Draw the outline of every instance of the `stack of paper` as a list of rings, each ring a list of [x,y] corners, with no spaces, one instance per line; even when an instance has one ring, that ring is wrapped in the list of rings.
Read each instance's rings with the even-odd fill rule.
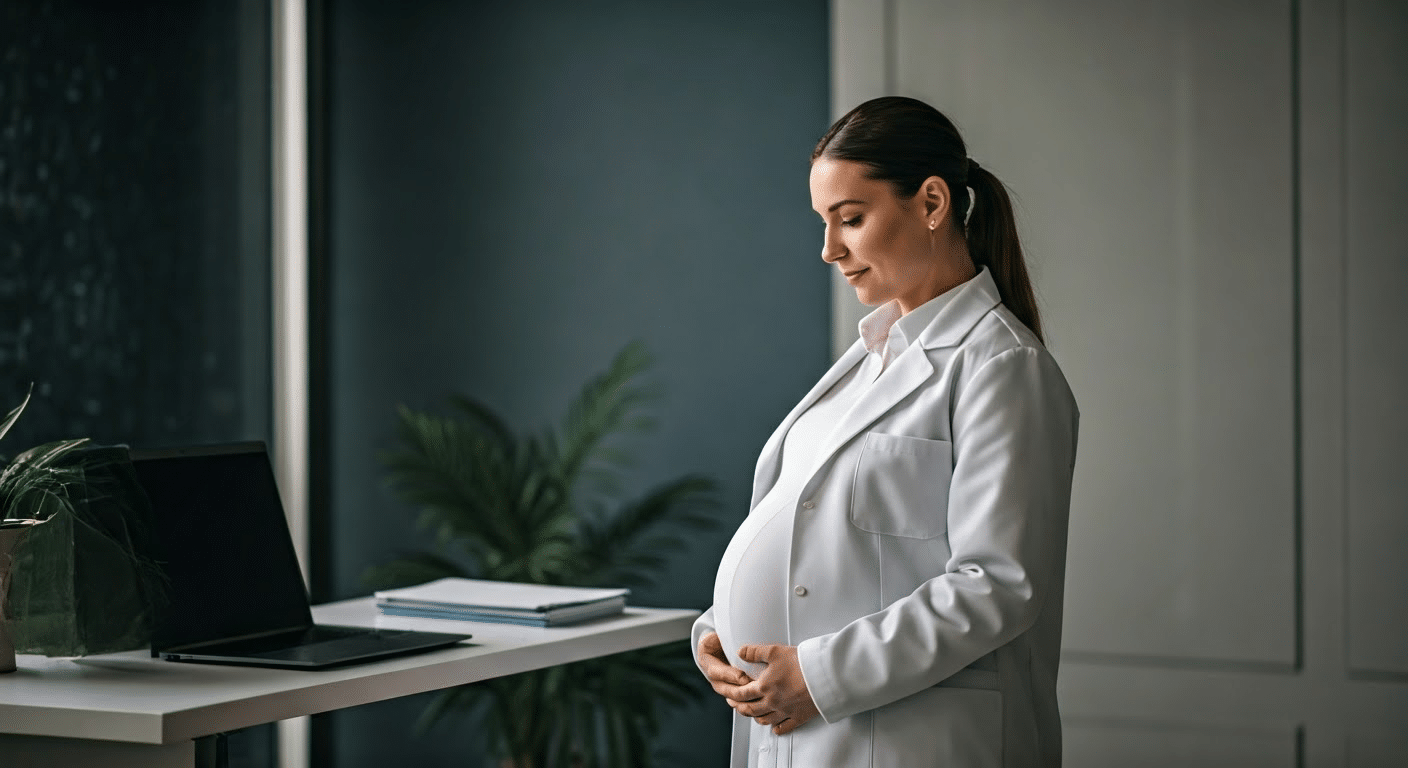
[[[384,615],[517,624],[531,626],[558,626],[621,613],[630,589],[620,588],[581,588],[455,578],[444,578],[412,587],[374,592],[378,608]]]

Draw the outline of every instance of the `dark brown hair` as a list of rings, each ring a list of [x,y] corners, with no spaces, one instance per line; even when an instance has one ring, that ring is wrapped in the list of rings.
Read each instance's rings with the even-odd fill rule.
[[[863,164],[868,178],[889,182],[900,200],[912,198],[926,179],[937,175],[947,183],[951,194],[951,213],[955,225],[964,235],[975,266],[988,266],[1003,302],[1016,317],[1044,341],[1033,289],[1025,265],[1010,198],[1002,182],[967,157],[966,145],[952,122],[938,110],[914,98],[892,96],[873,99],[861,104],[836,121],[813,149],[811,162],[824,156]],[[974,206],[966,224],[964,220],[969,207],[968,187],[973,188]]]

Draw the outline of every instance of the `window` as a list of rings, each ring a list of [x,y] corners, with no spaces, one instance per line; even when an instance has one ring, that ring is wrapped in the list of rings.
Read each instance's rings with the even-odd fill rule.
[[[0,409],[14,407],[33,381],[35,399],[0,449],[7,454],[39,442],[76,436],[145,446],[268,438],[271,432],[269,10],[263,2],[114,4],[54,0],[5,4],[0,15],[0,320]]]

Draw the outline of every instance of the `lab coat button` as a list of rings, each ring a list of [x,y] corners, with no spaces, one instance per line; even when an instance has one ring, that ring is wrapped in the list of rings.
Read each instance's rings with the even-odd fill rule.
[[[809,500],[802,503],[802,507],[809,510],[815,507],[814,501]]]
[[[807,589],[803,586],[799,585],[794,588],[794,592],[798,597],[807,595]]]

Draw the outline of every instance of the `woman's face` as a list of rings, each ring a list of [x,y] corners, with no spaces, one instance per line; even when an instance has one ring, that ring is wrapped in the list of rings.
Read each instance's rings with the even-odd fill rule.
[[[948,187],[939,177],[930,177],[910,201],[899,199],[888,182],[866,178],[861,163],[822,156],[811,165],[810,182],[812,205],[826,223],[822,259],[835,265],[855,289],[860,302],[873,307],[897,298],[905,314],[954,285],[950,266],[942,255],[944,238],[953,228],[944,221],[948,208]],[[937,228],[931,235],[930,222],[936,222]]]

